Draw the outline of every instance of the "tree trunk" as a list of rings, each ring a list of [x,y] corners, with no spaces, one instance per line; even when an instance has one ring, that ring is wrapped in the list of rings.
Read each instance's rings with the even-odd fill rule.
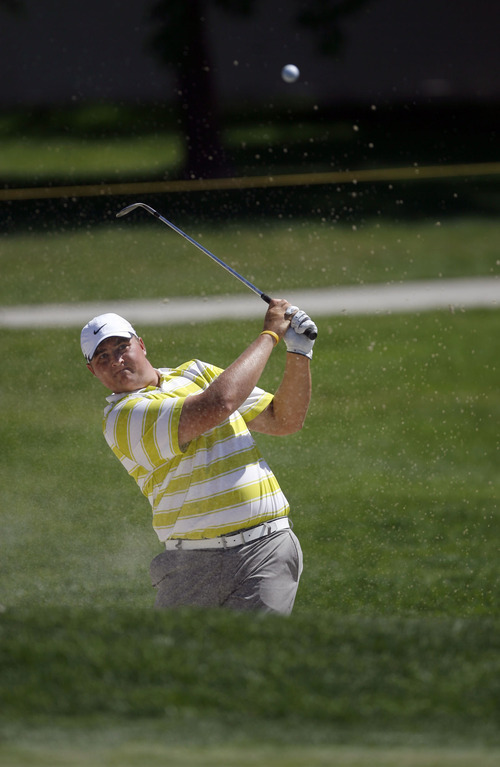
[[[186,160],[182,176],[189,178],[211,178],[233,175],[224,149],[220,125],[220,116],[213,81],[213,71],[211,66],[206,35],[206,9],[204,0],[184,0],[187,6],[186,23],[183,33],[185,43],[182,58],[176,64],[178,88],[178,101],[180,113],[180,122],[186,146]]]

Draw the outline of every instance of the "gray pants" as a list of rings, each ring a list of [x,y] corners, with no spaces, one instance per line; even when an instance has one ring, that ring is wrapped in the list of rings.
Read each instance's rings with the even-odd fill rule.
[[[150,569],[152,584],[157,590],[155,606],[161,608],[192,606],[208,608],[221,607],[237,610],[256,610],[287,615],[291,613],[303,565],[302,553],[298,539],[291,530],[283,530],[244,545],[226,549],[180,550],[164,551],[153,559]]]

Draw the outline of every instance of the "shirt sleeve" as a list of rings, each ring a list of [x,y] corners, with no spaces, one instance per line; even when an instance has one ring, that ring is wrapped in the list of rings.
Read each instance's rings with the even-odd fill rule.
[[[255,387],[248,398],[239,408],[239,412],[247,424],[258,415],[266,409],[273,399],[274,395],[263,390],[257,387]]]

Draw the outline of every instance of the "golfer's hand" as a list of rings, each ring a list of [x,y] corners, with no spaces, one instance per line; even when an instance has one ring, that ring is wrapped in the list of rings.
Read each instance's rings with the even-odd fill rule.
[[[277,334],[279,338],[283,338],[290,325],[292,312],[289,309],[295,309],[295,307],[291,307],[289,302],[283,299],[271,299],[264,321],[264,330],[268,330]]]
[[[317,328],[315,324],[305,312],[294,306],[289,306],[284,314],[287,316],[291,315],[290,326],[284,335],[284,339],[288,352],[302,355],[312,359],[313,353],[313,348],[315,341],[305,335],[306,331],[312,331],[317,334]]]

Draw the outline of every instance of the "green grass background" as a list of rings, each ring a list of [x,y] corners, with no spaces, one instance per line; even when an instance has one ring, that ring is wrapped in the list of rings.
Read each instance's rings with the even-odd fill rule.
[[[205,218],[191,220],[187,212],[173,222],[256,285],[275,295],[294,289],[372,283],[397,283],[405,280],[481,276],[492,276],[498,273],[498,221],[490,218],[454,219],[397,222],[370,220],[359,226],[341,225],[323,217],[284,220],[266,215],[252,221],[230,218],[226,223],[214,226]],[[39,230],[5,234],[0,240],[2,267],[0,302],[4,306],[31,303],[104,301],[126,298],[167,298],[177,296],[208,296],[240,293],[242,289],[237,281],[189,243],[141,210],[117,221],[113,215],[125,204],[117,199],[110,207],[109,221],[82,229],[61,230],[56,219],[47,224],[42,236]]]
[[[76,328],[2,330],[1,404],[0,669],[0,764],[185,765],[396,765],[409,766],[497,764],[500,754],[500,629],[498,427],[498,311],[444,311],[368,317],[321,317],[313,366],[314,396],[305,430],[289,439],[257,438],[291,502],[294,525],[304,550],[305,569],[293,615],[288,619],[185,610],[157,614],[148,580],[149,559],[160,549],[151,528],[149,507],[106,446],[99,428],[105,390],[84,370]],[[291,288],[497,274],[500,227],[494,219],[370,220],[356,227],[336,225],[326,217],[232,219],[224,227],[187,217],[175,222],[268,291],[284,293]],[[5,233],[0,241],[1,305],[194,295],[203,299],[240,291],[236,282],[190,246],[153,222],[113,221],[100,225],[61,230],[52,218],[42,231]],[[224,366],[255,337],[260,321],[141,328],[153,363],[171,365],[196,355]],[[284,351],[278,347],[261,383],[272,389],[279,381]]]

